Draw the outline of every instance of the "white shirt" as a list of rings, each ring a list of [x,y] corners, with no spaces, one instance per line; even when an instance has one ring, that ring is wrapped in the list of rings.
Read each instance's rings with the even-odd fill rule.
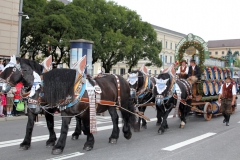
[[[188,74],[189,68],[186,64],[185,68],[186,66],[186,69],[184,73],[187,74]],[[180,74],[181,69],[179,69],[183,66],[180,66],[177,71],[177,72],[175,73]]]
[[[1,63],[0,66],[0,71],[3,71],[4,67]]]
[[[192,70],[196,69],[195,68],[195,66],[192,66]]]
[[[233,85],[232,90],[232,95],[236,95],[236,89],[235,85]],[[221,90],[220,88],[219,94],[222,94],[222,91],[223,85],[221,85]],[[227,83],[226,85],[226,89],[230,84],[232,83]]]

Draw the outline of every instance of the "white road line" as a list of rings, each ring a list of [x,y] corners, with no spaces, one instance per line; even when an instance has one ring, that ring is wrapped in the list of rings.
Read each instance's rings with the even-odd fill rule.
[[[240,121],[238,122],[239,124],[240,122]]]
[[[13,146],[19,145],[23,140],[24,139],[14,139],[16,140],[4,141],[0,142],[0,148],[8,147]],[[38,136],[32,137],[32,141],[30,142],[37,142],[47,140],[49,137],[49,135],[41,135],[43,136]],[[113,125],[109,125],[105,126],[97,127],[97,131],[99,131],[108,130],[113,128]],[[67,136],[71,136],[72,135],[74,131],[69,131]],[[150,119],[150,122],[153,122],[157,120],[157,118],[154,118]],[[56,136],[59,137],[60,135],[60,133],[57,133]],[[169,116],[167,117],[169,118],[174,117],[171,115]],[[119,124],[119,127],[122,127],[122,124]]]
[[[193,143],[204,139],[212,136],[216,134],[217,133],[213,133],[209,132],[211,133],[207,133],[197,137],[184,141],[168,147],[162,149],[162,150],[171,151],[178,149],[185,146]]]
[[[240,105],[240,104],[236,104],[239,105]]]
[[[52,158],[46,160],[62,160],[71,158],[83,155],[85,153],[75,152],[70,154],[65,155]]]

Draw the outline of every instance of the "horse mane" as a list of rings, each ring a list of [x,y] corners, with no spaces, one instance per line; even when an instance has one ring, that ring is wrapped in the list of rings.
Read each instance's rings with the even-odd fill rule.
[[[74,86],[76,74],[76,70],[70,69],[56,69],[52,70],[43,74],[44,85],[43,88],[44,96],[44,100],[48,103],[52,105],[54,105],[57,103],[59,103],[59,101],[64,100],[69,96],[74,97]]]
[[[23,63],[29,65],[32,69],[34,71],[38,74],[41,75],[44,67],[35,61],[27,59],[19,58],[16,59],[20,62],[21,65]]]

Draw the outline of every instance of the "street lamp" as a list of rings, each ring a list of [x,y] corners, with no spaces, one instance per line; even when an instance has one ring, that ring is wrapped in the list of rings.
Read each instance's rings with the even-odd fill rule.
[[[17,51],[16,56],[19,57],[20,57],[20,48],[21,34],[21,29],[22,21],[22,17],[26,17],[27,21],[29,18],[29,16],[28,15],[24,15],[22,11],[23,5],[23,0],[20,0],[19,5],[19,10],[18,14],[19,18],[18,27],[18,38],[17,47]]]

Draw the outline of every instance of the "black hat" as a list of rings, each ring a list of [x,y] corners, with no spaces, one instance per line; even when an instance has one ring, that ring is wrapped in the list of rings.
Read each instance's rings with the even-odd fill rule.
[[[187,65],[187,62],[184,58],[181,62],[182,64],[184,61]]]
[[[191,59],[190,62],[195,63],[197,62],[193,59]]]
[[[230,76],[227,76],[225,79],[225,80],[228,79],[232,80]]]

